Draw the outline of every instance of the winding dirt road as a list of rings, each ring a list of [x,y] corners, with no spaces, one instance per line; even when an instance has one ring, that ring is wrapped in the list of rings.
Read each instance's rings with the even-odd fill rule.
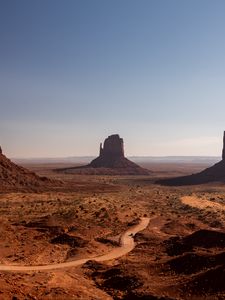
[[[149,225],[150,218],[141,218],[140,223],[130,228],[122,234],[120,242],[120,246],[114,249],[110,252],[101,256],[85,258],[67,262],[54,264],[44,265],[25,266],[19,265],[6,265],[0,264],[0,271],[22,272],[35,271],[42,271],[58,269],[77,266],[81,265],[85,263],[89,260],[94,260],[100,262],[109,260],[116,259],[128,253],[134,249],[135,245],[133,237],[135,234],[145,229]]]

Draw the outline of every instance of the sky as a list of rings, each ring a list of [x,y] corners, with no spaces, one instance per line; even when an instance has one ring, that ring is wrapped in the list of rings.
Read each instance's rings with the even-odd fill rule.
[[[222,147],[222,137],[225,126],[225,0],[219,0],[82,0],[0,0],[0,143],[4,153],[11,157],[54,157],[96,155],[99,150],[99,145],[108,135],[117,133],[124,138],[126,155],[155,156],[182,155],[221,155]]]

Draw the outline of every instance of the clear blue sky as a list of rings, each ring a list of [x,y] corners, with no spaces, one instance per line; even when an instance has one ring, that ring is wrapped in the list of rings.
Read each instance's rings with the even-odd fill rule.
[[[103,0],[0,0],[0,142],[5,153],[12,157],[29,157],[85,155],[94,155],[98,153],[98,145],[108,134],[119,133],[125,141],[127,155],[221,155],[222,135],[225,128],[225,0],[115,0],[111,1]]]

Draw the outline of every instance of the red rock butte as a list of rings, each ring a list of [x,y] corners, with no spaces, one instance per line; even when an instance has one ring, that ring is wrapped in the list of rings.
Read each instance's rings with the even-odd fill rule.
[[[102,149],[102,142],[100,145],[100,156],[113,156],[124,157],[124,143],[122,138],[120,138],[118,134],[116,134],[108,137],[104,142],[104,146]]]
[[[59,169],[56,171],[62,171],[68,173],[92,174],[103,175],[148,175],[150,172],[131,161],[126,158],[124,154],[124,143],[122,138],[118,134],[114,134],[109,136],[105,140],[103,146],[100,143],[100,149],[99,156],[95,159],[90,162],[90,164],[83,166],[79,167],[75,167],[63,169]]]
[[[125,157],[124,154],[124,143],[122,138],[120,138],[118,134],[114,134],[105,139],[103,147],[102,146],[102,142],[100,145],[100,149],[99,156],[90,163],[89,166],[96,168],[101,167],[114,168],[119,167],[118,162],[121,163]]]

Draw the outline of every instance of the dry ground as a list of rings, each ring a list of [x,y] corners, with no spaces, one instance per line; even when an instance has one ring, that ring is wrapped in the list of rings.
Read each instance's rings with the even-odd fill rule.
[[[25,265],[46,264],[67,261],[90,256],[90,261],[81,267],[47,272],[13,273],[0,271],[0,299],[102,299],[129,299],[225,299],[224,237],[225,219],[224,209],[225,205],[225,187],[218,184],[189,187],[164,187],[154,184],[154,178],[182,175],[198,171],[206,166],[199,165],[154,164],[146,166],[155,172],[153,177],[117,176],[112,177],[108,176],[65,175],[51,172],[58,165],[25,165],[40,175],[67,181],[67,189],[42,193],[0,193],[0,263]],[[105,263],[98,263],[91,261],[92,257],[109,251],[118,244],[120,234],[144,215],[151,218],[148,228],[135,236],[137,247],[127,255],[119,259]]]

